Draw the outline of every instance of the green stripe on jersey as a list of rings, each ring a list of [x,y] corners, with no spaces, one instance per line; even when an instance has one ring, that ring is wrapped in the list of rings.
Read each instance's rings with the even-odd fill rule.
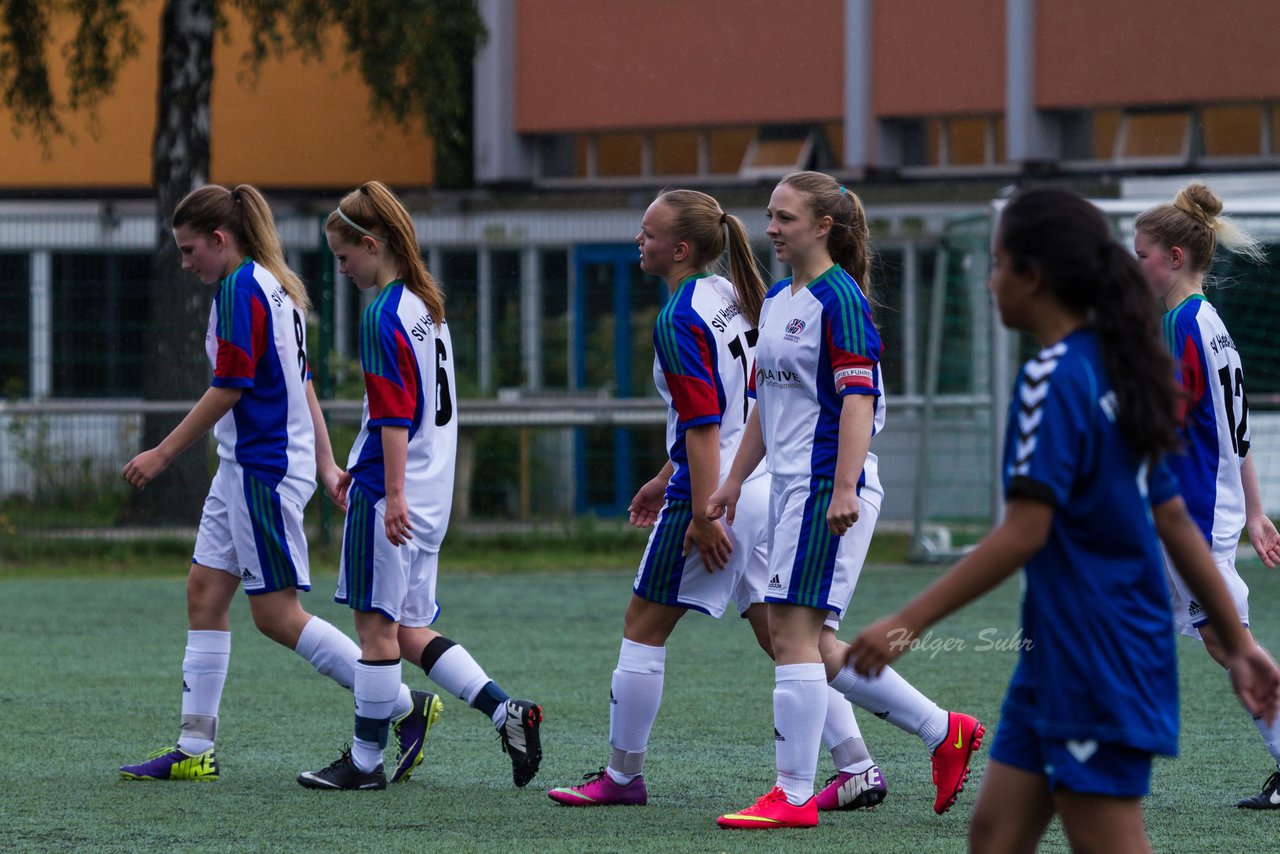
[[[363,316],[360,341],[362,362],[366,371],[378,376],[385,376],[382,351],[380,345],[380,317],[385,303],[390,292],[390,287],[385,287],[367,308]]]

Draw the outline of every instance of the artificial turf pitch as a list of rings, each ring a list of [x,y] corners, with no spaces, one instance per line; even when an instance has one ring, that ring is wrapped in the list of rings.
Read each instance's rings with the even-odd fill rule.
[[[436,628],[467,647],[488,673],[514,696],[532,697],[544,707],[542,771],[525,790],[512,787],[510,766],[487,719],[449,695],[413,781],[378,792],[315,792],[296,785],[297,772],[326,766],[351,737],[352,698],[297,657],[256,633],[243,600],[234,604],[231,666],[222,704],[218,748],[222,779],[211,783],[146,783],[121,780],[115,770],[176,739],[185,625],[184,583],[178,578],[0,579],[0,849],[12,851],[511,851],[629,851],[864,850],[882,853],[964,851],[967,819],[977,793],[1018,638],[1017,579],[933,629],[929,642],[899,662],[900,671],[941,705],[978,715],[991,729],[965,791],[950,814],[934,816],[928,757],[918,739],[860,712],[862,732],[890,787],[886,802],[871,812],[824,814],[816,829],[767,833],[719,830],[714,818],[749,804],[773,784],[772,669],[742,620],[689,615],[669,643],[665,692],[644,769],[651,801],[646,807],[569,809],[548,800],[547,788],[574,783],[606,761],[609,686],[630,586],[629,573],[446,574],[438,587],[443,611]],[[1182,756],[1157,762],[1145,816],[1155,850],[1272,850],[1280,813],[1239,811],[1234,801],[1257,791],[1272,768],[1256,730],[1230,693],[1225,676],[1194,641],[1179,640],[1183,709]],[[938,574],[939,568],[872,567],[864,573],[842,636],[900,603]],[[1254,633],[1267,648],[1280,651],[1280,576],[1253,561],[1241,565],[1250,585]],[[303,605],[351,633],[350,612],[330,602],[335,579],[322,573]],[[1067,850],[1056,822],[1041,845],[1044,851]],[[433,688],[420,669],[404,665],[411,686]],[[832,772],[826,752],[819,757],[818,785]]]

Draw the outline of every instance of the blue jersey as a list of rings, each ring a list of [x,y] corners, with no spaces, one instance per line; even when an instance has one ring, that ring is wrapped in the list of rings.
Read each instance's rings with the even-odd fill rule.
[[[1040,737],[1053,740],[1094,739],[1170,756],[1176,753],[1179,708],[1175,652],[1167,582],[1150,508],[1177,496],[1177,481],[1163,462],[1150,468],[1133,454],[1116,421],[1116,398],[1103,364],[1095,332],[1084,328],[1039,353],[1020,373],[1007,424],[1004,465],[1006,495],[1040,500],[1053,506],[1053,524],[1046,544],[1024,567],[1025,592],[1022,607],[1024,646],[1009,689],[1030,698],[1035,726]]]
[[[881,339],[872,321],[869,303],[856,282],[837,264],[803,288],[792,294],[792,278],[784,279],[770,289],[762,305],[758,346],[752,389],[757,396],[768,471],[779,476],[834,477],[839,445],[839,423],[845,394],[865,394],[875,398],[873,435],[884,428],[884,409],[880,369]],[[876,456],[869,452],[859,482],[859,492],[869,484],[873,493],[880,493]]]
[[[206,352],[213,370],[213,387],[240,389],[240,400],[213,428],[220,458],[241,465],[251,476],[303,506],[315,490],[314,428],[306,394],[309,371],[307,362],[304,317],[274,275],[248,258],[218,285],[206,334]]]
[[[666,489],[667,500],[691,500],[691,487],[685,438],[687,429],[702,425],[719,425],[720,452],[718,482],[728,475],[751,405],[746,392],[747,379],[754,356],[756,332],[742,312],[732,284],[721,276],[707,275],[686,280],[678,286],[657,317],[653,337],[655,349],[654,380],[659,393],[669,405],[667,424],[668,455],[675,469]]]
[[[1181,431],[1185,451],[1170,458],[1170,466],[1178,479],[1188,510],[1212,547],[1216,563],[1234,558],[1246,517],[1241,469],[1250,445],[1248,410],[1241,360],[1232,339],[1212,305],[1199,295],[1192,296],[1164,315],[1162,331],[1176,364],[1179,381],[1185,393]]]

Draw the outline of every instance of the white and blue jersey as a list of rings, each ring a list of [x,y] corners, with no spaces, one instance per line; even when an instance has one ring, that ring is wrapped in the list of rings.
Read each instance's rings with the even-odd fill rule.
[[[882,350],[881,340],[872,320],[869,303],[856,282],[836,264],[808,285],[792,295],[792,278],[783,279],[768,292],[762,306],[752,392],[757,397],[768,470],[773,476],[834,478],[839,442],[839,427],[843,396],[851,393],[875,396],[873,435],[884,428],[884,406],[879,362]],[[858,486],[860,495],[867,484],[879,495],[876,455],[869,453]]]
[[[1116,401],[1093,330],[1082,329],[1042,351],[1022,368],[1010,410],[1005,439],[1004,478],[1007,497],[1028,497],[1054,507],[1049,539],[1024,568],[1025,591],[1022,606],[1024,643],[1006,700],[1046,740],[1094,740],[1161,754],[1177,754],[1178,688],[1168,588],[1150,508],[1178,496],[1178,483],[1163,461],[1150,468],[1132,452],[1116,421]]]
[[[763,586],[767,482],[762,465],[747,479],[734,526],[725,529],[734,547],[728,564],[722,571],[710,572],[699,552],[681,553],[693,511],[685,431],[705,424],[719,427],[719,483],[729,473],[751,406],[747,386],[757,333],[743,313],[732,284],[722,276],[706,274],[681,281],[659,314],[654,327],[654,383],[668,407],[666,440],[673,471],[664,495],[664,504],[646,547],[632,590],[638,597],[658,603],[698,610],[719,617],[731,598],[742,612],[759,597],[758,588]]]
[[[721,276],[709,274],[682,281],[658,315],[653,336],[655,351],[653,375],[658,392],[668,404],[666,439],[670,459],[675,469],[666,489],[667,500],[691,500],[691,489],[685,434],[689,428],[704,425],[719,425],[720,459],[719,483],[727,476],[749,412],[748,378],[753,359],[757,333],[743,314],[731,283]]]
[[[871,316],[869,303],[859,286],[841,266],[835,265],[793,295],[791,278],[778,282],[767,294],[762,307],[752,391],[757,397],[768,471],[772,475],[769,524],[769,575],[764,602],[802,605],[842,615],[856,586],[882,501],[875,454],[868,452],[856,486],[862,506],[858,523],[842,538],[831,533],[825,520],[834,492],[843,397],[860,393],[874,398],[873,435],[883,430],[885,413],[879,361],[883,347]]]
[[[248,258],[221,282],[215,294],[206,337],[206,351],[213,369],[212,386],[241,390],[239,402],[212,428],[220,459],[242,466],[247,474],[303,506],[315,490],[314,426],[305,393],[309,372],[307,360],[304,317],[274,275]]]
[[[1246,518],[1241,469],[1251,442],[1242,364],[1233,341],[1213,306],[1200,295],[1193,295],[1165,314],[1163,321],[1164,338],[1176,364],[1179,382],[1186,394],[1181,407],[1184,452],[1171,456],[1168,463],[1177,477],[1190,515],[1204,534],[1213,551],[1215,562],[1221,564],[1234,558]]]
[[[397,280],[383,288],[363,314],[360,338],[361,363],[366,384],[361,429],[349,455],[348,469],[354,481],[375,504],[386,497],[386,483],[381,428],[388,425],[408,428],[408,442],[404,488],[416,547],[437,550],[444,536],[451,511],[457,442],[457,425],[453,354],[447,323],[434,321],[424,302]]]

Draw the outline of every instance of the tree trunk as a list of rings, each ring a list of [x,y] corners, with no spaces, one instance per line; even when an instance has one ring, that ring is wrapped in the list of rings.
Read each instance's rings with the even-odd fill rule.
[[[213,290],[179,269],[181,262],[169,224],[176,205],[187,193],[208,181],[210,154],[210,94],[213,71],[212,56],[216,25],[216,0],[167,0],[163,10],[156,126],[153,148],[153,179],[157,201],[157,242],[150,287],[150,338],[143,395],[149,400],[193,402],[207,389],[210,374],[203,346]],[[136,492],[123,515],[131,523],[194,525],[198,521],[209,480],[208,442],[200,441],[173,462],[166,472],[142,491]],[[143,447],[150,448],[159,443],[183,416],[184,412],[144,416]]]

